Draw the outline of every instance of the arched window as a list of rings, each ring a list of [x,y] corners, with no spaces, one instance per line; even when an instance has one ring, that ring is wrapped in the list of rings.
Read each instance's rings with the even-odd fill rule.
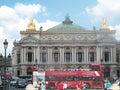
[[[32,52],[28,52],[27,55],[28,62],[32,62],[32,57],[33,59],[32,55]]]
[[[42,52],[41,56],[42,54],[42,62],[45,63],[46,63],[47,57],[47,56],[46,52]]]
[[[58,52],[54,52],[53,56],[54,58],[54,62],[58,62],[60,57],[60,54]]]
[[[72,53],[70,52],[65,52],[65,60],[68,64],[72,59]]]
[[[88,52],[89,56],[89,60],[90,62],[94,62],[96,59],[96,47],[95,46],[91,46],[89,49],[89,54]]]

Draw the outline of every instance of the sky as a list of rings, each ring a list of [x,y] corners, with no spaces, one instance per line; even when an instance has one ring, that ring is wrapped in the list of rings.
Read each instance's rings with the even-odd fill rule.
[[[47,30],[47,29],[57,25],[64,21],[66,15],[68,14],[70,17],[70,18],[74,23],[79,25],[89,30],[92,30],[94,25],[98,31],[100,29],[100,25],[103,17],[106,17],[110,29],[112,30],[116,30],[116,39],[120,41],[120,0],[0,0],[0,54],[1,52],[4,56],[4,47],[3,43],[6,38],[8,42],[7,54],[12,53],[13,43],[14,40],[20,40],[20,32],[21,30],[25,30],[27,29],[27,25],[29,21],[30,18],[34,18],[34,21],[36,25],[36,29],[39,29],[42,25],[43,29],[43,30]]]

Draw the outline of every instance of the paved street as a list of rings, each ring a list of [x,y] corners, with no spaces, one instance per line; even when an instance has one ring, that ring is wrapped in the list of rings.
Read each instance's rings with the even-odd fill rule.
[[[10,90],[25,90],[25,88],[20,88],[10,87]]]
[[[25,88],[20,88],[10,87],[10,90],[25,90]],[[86,89],[89,90],[105,90],[103,89]],[[71,89],[69,90],[73,90],[75,89]],[[49,90],[48,88],[47,90]]]

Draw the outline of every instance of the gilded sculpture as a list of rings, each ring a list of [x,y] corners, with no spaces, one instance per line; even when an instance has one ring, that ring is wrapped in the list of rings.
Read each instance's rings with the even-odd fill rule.
[[[33,18],[31,18],[30,21],[27,26],[29,30],[30,29],[32,30],[35,29],[35,23],[33,22]]]
[[[103,29],[107,29],[108,27],[107,21],[105,17],[104,17],[101,24],[101,28]]]

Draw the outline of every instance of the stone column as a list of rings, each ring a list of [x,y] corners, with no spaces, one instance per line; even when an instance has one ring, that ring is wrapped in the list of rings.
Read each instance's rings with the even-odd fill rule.
[[[110,63],[113,61],[114,62],[113,50],[113,48],[110,48]]]
[[[64,64],[64,47],[62,47],[64,46],[60,47],[60,64]]]
[[[37,60],[36,55],[36,49],[34,45],[33,49],[33,53],[32,51],[33,55],[33,59],[35,64],[36,64],[36,58]]]
[[[76,56],[75,47],[72,47],[72,62],[70,63],[75,64],[76,62]]]
[[[83,63],[86,63],[87,57],[87,47],[85,45],[84,50],[84,59]]]
[[[24,57],[24,52],[25,54],[24,49],[24,48],[23,46],[20,53],[21,57],[20,55],[21,61],[21,63],[23,63]],[[17,54],[16,55],[17,57]],[[17,59],[17,58],[16,57],[16,59]],[[17,62],[16,61],[16,63],[17,63]]]
[[[116,47],[114,45],[113,52],[113,61],[111,61],[116,63],[115,59],[116,61]]]
[[[101,63],[101,57],[100,52],[101,54],[100,50],[101,51],[99,46],[97,46],[96,49],[96,63]]]
[[[52,58],[52,47],[50,45],[48,48],[48,52],[47,63],[49,64],[53,64],[54,62]]]
[[[86,62],[88,65],[89,61],[89,57],[88,54],[89,56],[88,52],[89,54],[88,45],[86,48]]]
[[[74,54],[75,52],[74,56],[74,60],[75,64],[77,63],[76,60],[77,60],[76,57],[76,46],[74,49]]]
[[[42,61],[41,53],[42,55],[42,50],[40,46],[39,49],[39,60],[40,64],[42,63],[41,59]]]
[[[37,64],[39,64],[40,60],[39,59],[39,48],[40,47],[36,46],[34,48],[34,60],[38,59],[37,60]]]
[[[38,53],[37,51],[38,57],[38,64],[40,64],[40,47],[38,45]]]
[[[100,46],[100,61],[102,58],[105,63],[103,56],[103,48],[104,47]]]
[[[22,55],[23,59],[23,62],[21,63],[27,63],[28,62],[27,57],[27,49],[26,51],[27,47],[23,47],[23,57]]]

